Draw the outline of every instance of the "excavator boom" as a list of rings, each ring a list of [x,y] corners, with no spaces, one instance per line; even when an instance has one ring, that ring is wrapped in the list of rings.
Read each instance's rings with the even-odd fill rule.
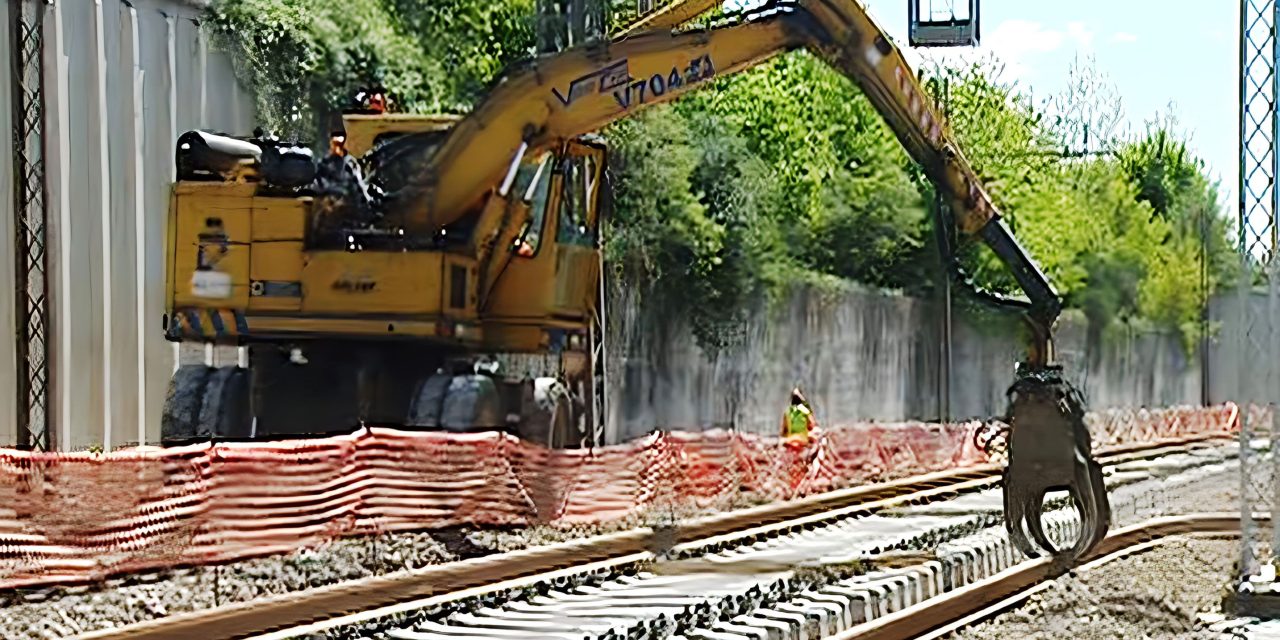
[[[402,197],[391,205],[402,215],[401,223],[414,233],[432,233],[476,210],[526,156],[562,146],[571,139],[713,83],[717,78],[749,69],[784,52],[804,47],[840,71],[860,88],[945,199],[959,232],[981,239],[1002,260],[1028,298],[1025,317],[1031,330],[1031,344],[1011,392],[1010,458],[1005,477],[1006,524],[1016,545],[1030,556],[1037,553],[1026,537],[1027,529],[1038,545],[1067,560],[1077,558],[1103,538],[1110,522],[1101,468],[1091,457],[1091,445],[1078,396],[1051,362],[1051,329],[1060,311],[1060,300],[1047,278],[1005,225],[991,199],[900,52],[856,0],[789,0],[776,2],[719,26],[681,32],[651,30],[538,58],[506,73],[486,99],[436,146],[423,153],[403,155],[396,175],[411,176],[408,184],[395,185]],[[1071,549],[1058,552],[1044,533],[1039,518],[1046,491],[1068,489],[1082,515],[1081,535]],[[690,18],[674,11],[648,24],[678,24]],[[691,2],[675,5],[691,11],[703,5]]]
[[[946,197],[962,233],[979,235],[1006,263],[1030,301],[1038,334],[1047,333],[1061,307],[1053,287],[999,219],[996,208],[900,53],[855,0],[804,0],[772,4],[725,25],[680,33],[648,31],[608,43],[582,47],[538,58],[506,73],[482,103],[455,126],[441,144],[425,153],[405,157],[396,165],[397,174],[413,176],[413,183],[394,187],[403,193],[399,210],[406,228],[425,233],[447,226],[476,208],[521,156],[531,156],[633,114],[647,106],[668,102],[717,78],[755,67],[778,54],[805,47],[847,75],[868,97],[912,157]]]
[[[624,37],[645,31],[678,27],[705,13],[721,4],[720,0],[672,0],[662,6],[644,14],[617,34],[617,37]]]

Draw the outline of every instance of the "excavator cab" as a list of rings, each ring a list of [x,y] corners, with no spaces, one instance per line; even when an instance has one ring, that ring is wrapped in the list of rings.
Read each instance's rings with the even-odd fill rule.
[[[909,44],[913,47],[977,47],[980,40],[979,0],[908,0],[909,36]]]
[[[486,315],[514,327],[527,318],[549,318],[576,324],[587,318],[594,309],[600,257],[598,243],[606,153],[604,144],[598,140],[582,138],[569,141],[559,153],[548,153],[522,167],[515,183],[524,200],[518,206],[528,209],[527,217],[508,256],[494,256],[499,262],[486,292],[483,310]]]

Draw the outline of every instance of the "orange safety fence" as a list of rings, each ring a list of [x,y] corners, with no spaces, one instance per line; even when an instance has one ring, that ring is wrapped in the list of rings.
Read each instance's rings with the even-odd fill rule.
[[[857,423],[829,425],[819,431],[808,448],[784,448],[777,437],[723,431],[655,433],[627,443],[588,450],[552,450],[500,433],[465,434],[364,428],[346,436],[276,442],[204,444],[165,449],[141,448],[107,453],[38,453],[0,449],[0,588],[94,580],[134,571],[229,561],[296,549],[339,537],[464,525],[598,524],[641,515],[652,507],[727,509],[744,493],[763,500],[780,500],[877,481],[970,466],[990,461],[974,437],[984,424],[974,423]],[[1230,404],[1204,408],[1186,407],[1093,413],[1087,419],[1099,447],[1238,429],[1237,407]]]

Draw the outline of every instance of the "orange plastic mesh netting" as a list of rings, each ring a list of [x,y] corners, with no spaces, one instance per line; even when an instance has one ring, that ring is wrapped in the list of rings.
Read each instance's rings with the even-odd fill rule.
[[[108,453],[37,453],[0,449],[0,588],[95,579],[132,571],[227,561],[286,551],[342,536],[464,525],[598,524],[637,516],[649,509],[726,509],[748,494],[754,501],[786,499],[871,482],[975,465],[989,460],[974,438],[982,423],[855,423],[827,425],[806,449],[782,447],[777,437],[717,431],[654,433],[630,442],[588,450],[552,450],[499,433],[462,434],[367,428],[339,437],[278,442],[205,444],[166,449],[145,448]],[[1186,407],[1093,413],[1088,419],[1097,447],[1238,429],[1239,410],[1230,404],[1205,408]]]

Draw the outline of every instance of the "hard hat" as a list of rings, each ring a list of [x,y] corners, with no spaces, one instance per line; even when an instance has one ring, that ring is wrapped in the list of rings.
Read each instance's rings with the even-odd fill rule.
[[[802,403],[807,402],[799,387],[794,387],[791,393],[791,399],[793,403],[797,402]]]

